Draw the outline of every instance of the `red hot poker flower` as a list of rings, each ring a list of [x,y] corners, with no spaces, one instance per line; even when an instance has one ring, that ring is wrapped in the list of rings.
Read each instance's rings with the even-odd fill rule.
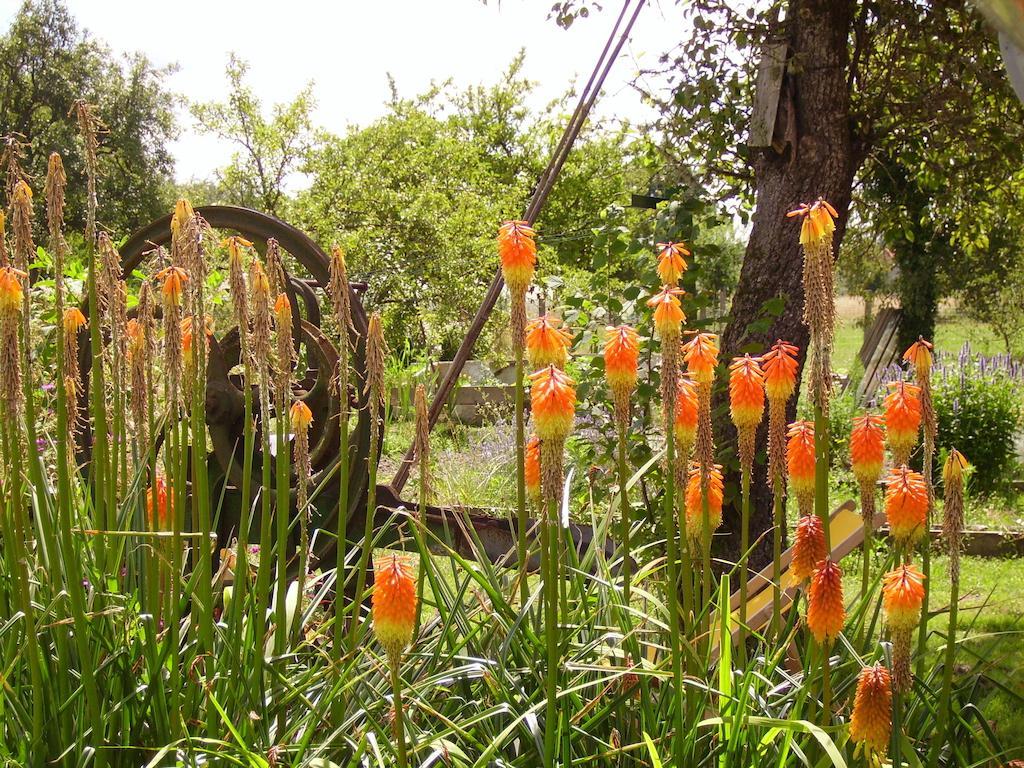
[[[854,417],[850,440],[850,450],[851,466],[856,477],[862,482],[875,483],[881,473],[884,464],[885,434],[882,417],[875,415],[866,414],[861,416]]]
[[[842,585],[842,571],[830,558],[825,558],[820,563],[812,575],[808,598],[807,624],[815,640],[822,645],[830,645],[841,633],[845,619],[845,609]]]
[[[538,369],[551,365],[564,369],[567,361],[569,347],[572,339],[571,335],[559,327],[561,323],[560,319],[547,315],[535,319],[525,327],[525,343],[528,361],[532,369]]]
[[[753,429],[760,423],[763,417],[765,400],[764,383],[764,374],[757,360],[746,355],[741,358],[735,358],[730,365],[730,411],[733,422],[738,429]]]
[[[664,342],[671,342],[679,338],[681,330],[681,325],[686,319],[678,297],[685,293],[680,289],[667,285],[647,301],[648,306],[654,308],[654,325],[660,339]]]
[[[530,375],[531,383],[530,391],[532,419],[537,436],[544,441],[563,441],[572,430],[576,403],[575,382],[568,375],[551,365]]]
[[[795,392],[798,361],[796,356],[798,351],[797,347],[782,340],[777,340],[769,352],[762,356],[761,362],[765,377],[765,386],[767,395],[770,400],[777,403],[785,403]]]
[[[692,339],[683,346],[684,361],[687,366],[687,370],[695,382],[707,385],[712,384],[714,377],[714,371],[718,361],[719,350],[717,344],[718,338],[715,334],[704,332],[694,333]]]
[[[512,293],[525,291],[533,279],[537,257],[535,238],[536,232],[526,221],[505,221],[499,229],[498,240],[498,251],[505,281]]]
[[[684,257],[690,256],[691,252],[687,250],[684,243],[666,242],[668,243],[658,243],[659,253],[657,271],[664,285],[676,285],[688,267]]]

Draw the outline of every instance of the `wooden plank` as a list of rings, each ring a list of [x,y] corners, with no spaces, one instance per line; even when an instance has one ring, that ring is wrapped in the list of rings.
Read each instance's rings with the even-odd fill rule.
[[[771,147],[786,63],[787,43],[781,42],[765,46],[756,78],[748,141],[750,147]]]

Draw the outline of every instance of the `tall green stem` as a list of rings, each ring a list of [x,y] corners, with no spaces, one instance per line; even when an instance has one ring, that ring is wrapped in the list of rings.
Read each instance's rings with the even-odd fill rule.
[[[681,645],[682,637],[680,629],[678,535],[675,504],[675,439],[671,416],[674,412],[674,403],[666,403],[664,407],[666,412],[666,478],[663,510],[666,535],[666,548],[668,576],[665,599],[668,611],[671,663],[675,696],[673,715],[675,727],[675,737],[672,741],[675,765],[682,766],[685,727],[684,684]]]
[[[378,412],[372,405],[368,405],[370,417],[370,432],[368,471],[367,501],[364,519],[364,527],[361,553],[359,562],[353,611],[353,648],[357,648],[363,633],[363,623],[360,619],[362,603],[367,582],[370,559],[373,543],[373,536],[376,507],[377,456],[380,437],[380,428]],[[371,391],[370,399],[378,395]]]
[[[519,567],[520,606],[526,606],[529,600],[528,575],[528,553],[527,530],[528,525],[525,482],[525,434],[524,371],[523,350],[521,342],[517,340],[515,344],[515,412],[516,463],[517,477],[517,552]]]
[[[558,502],[556,498],[549,498],[547,502],[547,515],[542,524],[542,560],[545,625],[544,630],[547,654],[544,759],[546,768],[554,768],[555,764],[558,711],[557,697],[559,664],[558,592],[557,577],[557,557],[559,548],[558,535]]]
[[[748,594],[748,553],[750,546],[750,491],[752,466],[742,467],[741,486],[741,545],[740,575],[739,644],[738,649],[741,663],[745,663],[746,659],[747,610]]]
[[[404,728],[404,712],[401,681],[399,673],[399,659],[389,659],[390,674],[395,712],[394,725],[394,738],[396,746],[396,752],[398,763],[398,768],[407,768],[408,762]]]
[[[627,607],[630,603],[632,566],[630,539],[631,535],[631,512],[627,492],[628,475],[627,458],[627,437],[628,423],[624,421],[618,425],[617,464],[620,510],[620,542],[623,560],[622,567],[623,600]]]
[[[815,465],[815,489],[814,510],[821,520],[824,533],[827,555],[831,557],[832,548],[830,527],[828,478],[829,464],[829,436],[828,421],[820,405],[815,405],[814,411],[815,451],[816,458]]]
[[[780,474],[776,474],[773,480],[773,514],[774,526],[773,549],[773,574],[772,581],[773,599],[772,636],[777,639],[781,638],[782,628],[781,583],[782,577],[781,568],[782,544],[785,522],[785,512],[783,504],[782,481]]]
[[[959,591],[959,578],[951,579],[949,618],[944,659],[942,685],[938,708],[936,733],[945,736],[949,736],[948,727],[952,718],[951,699],[957,637]],[[929,758],[929,766],[935,767],[938,763],[939,754],[944,739],[934,739]]]

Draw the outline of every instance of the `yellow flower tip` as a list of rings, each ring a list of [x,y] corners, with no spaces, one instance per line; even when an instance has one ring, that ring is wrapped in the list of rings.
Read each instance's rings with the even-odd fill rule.
[[[606,327],[605,332],[604,361],[606,378],[612,391],[619,389],[628,395],[636,386],[639,354],[639,334],[627,324],[616,327]]]
[[[764,374],[766,392],[768,399],[776,403],[784,403],[795,393],[798,364],[797,354],[798,347],[780,339],[760,358]]]
[[[787,432],[786,460],[791,490],[797,495],[804,493],[814,493],[815,483],[815,437],[813,421],[801,420],[791,424]]]
[[[956,449],[954,447],[950,452],[944,465],[943,472],[943,480],[946,485],[950,485],[962,483],[964,473],[971,467],[965,456]]]
[[[880,663],[862,669],[858,679],[853,710],[850,722],[850,737],[867,755],[869,762],[876,765],[887,751],[891,735],[892,697],[891,676],[887,668]],[[876,763],[874,759],[876,755],[879,759]]]
[[[23,296],[22,279],[28,276],[25,272],[10,266],[0,268],[0,312],[6,313],[13,312],[21,313]]]
[[[179,198],[176,203],[174,212],[171,221],[171,231],[173,236],[176,237],[180,234],[182,226],[194,215],[194,210],[192,204],[186,198]]]
[[[255,259],[253,259],[250,265],[250,281],[251,289],[255,295],[269,296],[270,289],[268,276],[261,262]]]
[[[698,398],[695,384],[689,378],[679,378],[675,407],[674,422],[675,439],[680,446],[690,446],[695,442],[698,418]]]
[[[33,197],[33,191],[25,180],[19,180],[15,185],[11,197],[12,206],[30,204]]]
[[[308,430],[313,421],[313,416],[311,411],[307,404],[301,400],[296,400],[289,409],[289,415],[291,426],[297,431],[303,431]]]
[[[397,659],[411,642],[415,623],[417,602],[416,583],[409,565],[397,555],[392,555],[376,562],[374,588],[372,599],[372,619],[374,632],[391,659]]]
[[[924,575],[912,564],[902,564],[885,575],[883,579],[883,603],[887,625],[893,630],[911,630],[917,626],[920,620],[924,594]]]
[[[531,412],[535,431],[540,440],[557,442],[565,439],[572,430],[575,413],[576,394],[574,380],[553,365],[547,367],[530,375],[531,384],[530,388]]]
[[[682,324],[686,318],[678,297],[685,294],[682,290],[666,284],[661,290],[647,301],[647,306],[654,308],[654,325],[660,339],[665,340],[673,340],[679,336]]]
[[[528,287],[534,276],[537,254],[535,239],[536,231],[525,221],[506,221],[500,226],[498,236],[498,251],[505,282],[513,293],[522,292]]]
[[[559,327],[562,323],[559,319],[549,315],[544,315],[530,322],[525,329],[525,342],[527,358],[531,368],[538,369],[551,365],[561,368],[565,368],[572,339],[570,334]]]
[[[854,417],[850,438],[850,449],[851,467],[856,477],[863,482],[875,482],[880,475],[884,464],[885,434],[883,419],[879,416],[868,414]]]
[[[76,333],[87,324],[86,317],[78,307],[72,307],[65,310],[63,316],[62,321],[64,332],[68,335]],[[129,326],[130,324],[135,321],[130,321]]]
[[[794,583],[801,584],[809,579],[817,566],[827,555],[823,526],[819,517],[813,514],[801,516],[797,523],[794,535],[793,553],[790,568],[790,574]]]
[[[243,250],[252,247],[252,242],[238,235],[233,235],[221,240],[221,247],[226,247],[229,253],[230,258],[234,261],[240,261]]]
[[[716,334],[705,332],[696,332],[691,340],[683,346],[683,358],[690,376],[699,384],[710,384],[714,378],[714,373],[718,360],[719,349],[717,345],[718,338]]]
[[[181,268],[174,266],[170,266],[159,271],[156,275],[156,279],[162,283],[161,290],[165,303],[169,305],[180,306],[182,299],[184,285],[189,279],[187,273]]]
[[[933,344],[920,337],[903,353],[903,360],[913,365],[919,381],[927,377],[932,366],[933,360]]]
[[[822,645],[830,645],[841,633],[845,620],[845,607],[842,584],[842,572],[839,566],[827,557],[819,563],[812,576],[808,596],[807,624],[815,640]]]
[[[524,475],[526,490],[529,497],[536,502],[541,496],[541,472],[540,439],[535,435],[531,435],[526,444],[525,449]]]
[[[765,399],[764,374],[757,360],[748,356],[734,358],[730,366],[729,392],[730,396],[730,414],[737,429],[753,429],[760,423],[763,417]]]
[[[914,543],[924,535],[929,502],[928,490],[923,475],[904,466],[891,470],[886,482],[885,502],[885,512],[891,535],[896,541]]]
[[[338,245],[334,245],[332,248],[331,257],[333,261],[342,265],[346,265],[346,257],[344,249]]]
[[[703,501],[701,489],[701,472],[699,464],[695,463],[690,466],[685,495],[685,499],[688,536],[695,541],[700,541],[703,533]],[[724,495],[724,484],[720,464],[712,467],[708,477],[707,499],[710,531],[713,532],[721,526]]]
[[[684,257],[692,255],[690,251],[686,249],[685,243],[666,242],[657,244],[659,251],[657,271],[662,283],[668,285],[676,285],[688,267]]]

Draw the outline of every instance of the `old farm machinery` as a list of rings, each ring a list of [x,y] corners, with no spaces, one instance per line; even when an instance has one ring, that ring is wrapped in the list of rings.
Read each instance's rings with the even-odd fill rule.
[[[292,308],[294,345],[305,363],[305,375],[296,384],[292,395],[304,401],[314,415],[310,443],[313,488],[317,488],[313,527],[337,531],[339,488],[338,461],[349,462],[348,531],[359,532],[364,529],[370,462],[377,462],[380,456],[370,456],[370,424],[364,392],[367,316],[361,300],[366,284],[352,283],[351,299],[353,326],[350,332],[354,385],[350,391],[350,437],[348,457],[340,456],[339,427],[341,404],[331,382],[339,355],[321,325],[325,289],[329,282],[329,259],[323,249],[302,231],[275,217],[254,210],[231,206],[204,206],[195,210],[211,227],[224,235],[237,234],[254,243],[258,251],[272,238],[290,258],[295,274],[286,274],[286,291]],[[239,333],[236,327],[210,338],[205,403],[206,424],[212,448],[208,463],[212,499],[224,498],[216,531],[221,548],[237,535],[240,516],[238,490],[242,484],[241,444],[244,431],[244,388],[255,386],[241,374]],[[557,147],[537,184],[523,219],[535,221],[644,3],[626,1]],[[425,522],[433,532],[466,557],[485,557],[495,563],[515,561],[517,534],[512,518],[429,506]],[[476,342],[503,289],[500,269],[496,274],[454,360],[435,390],[429,412],[431,428],[435,425]],[[374,526],[382,533],[377,543],[393,541],[398,531],[381,531],[394,517],[395,508],[414,509],[417,504],[403,501],[401,494],[414,461],[411,447],[390,483],[377,485]],[[170,214],[136,231],[120,249],[123,275],[127,279],[155,248],[171,242]],[[337,540],[333,535],[313,536],[312,555],[327,566],[335,561]],[[587,546],[594,533],[590,528],[572,525],[569,531],[578,548]],[[91,360],[83,330],[80,363],[87,382]],[[90,425],[84,425],[83,447],[93,444]],[[252,469],[256,474],[265,458],[257,450]]]

